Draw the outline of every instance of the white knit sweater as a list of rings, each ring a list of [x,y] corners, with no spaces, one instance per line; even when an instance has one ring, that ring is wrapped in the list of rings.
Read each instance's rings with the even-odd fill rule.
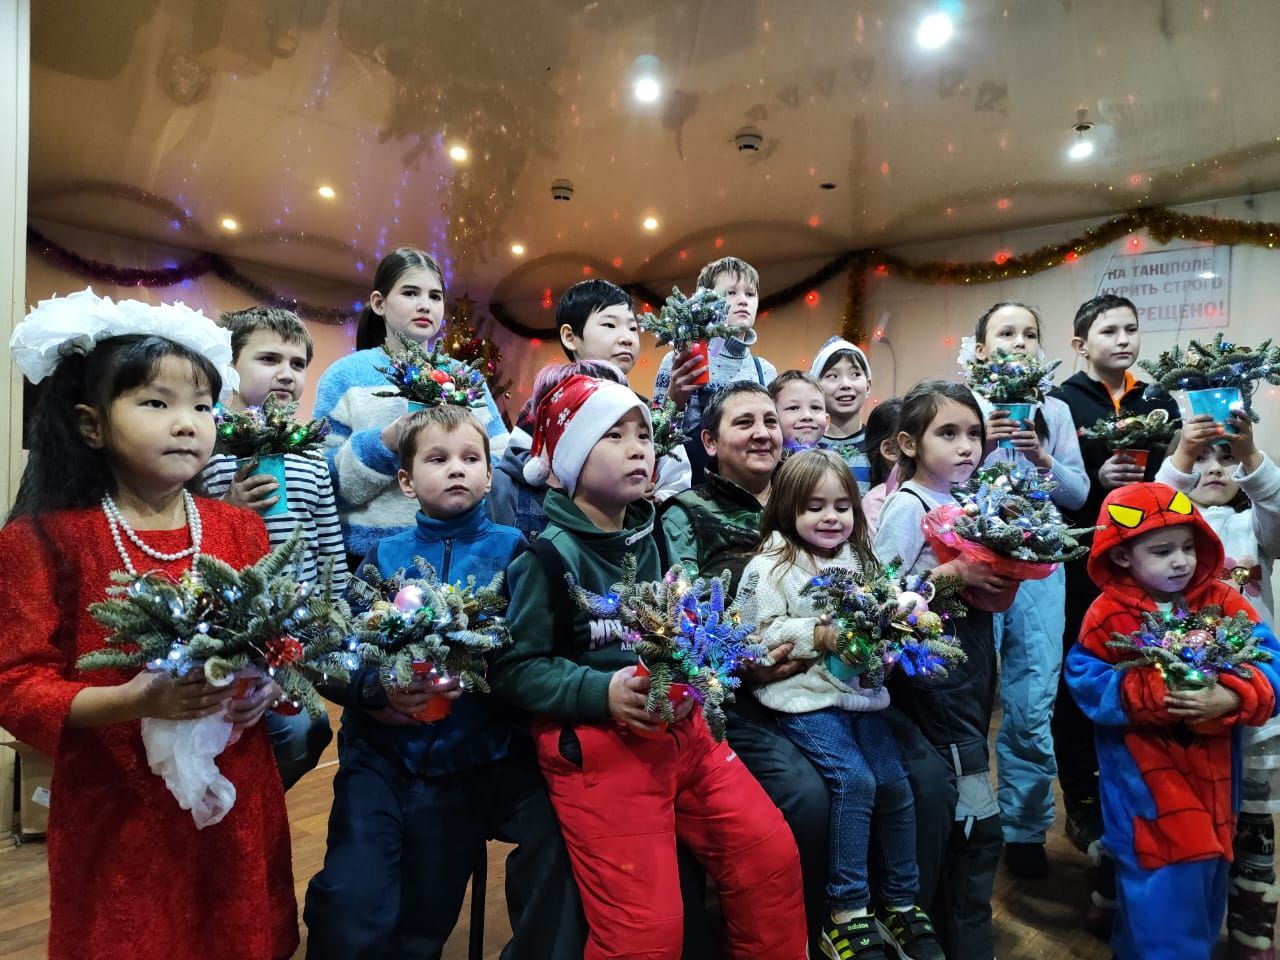
[[[775,532],[746,567],[740,582],[752,585],[754,576],[756,620],[764,641],[770,650],[789,642],[794,644],[789,659],[813,662],[808,668],[788,678],[755,688],[755,696],[768,708],[787,713],[805,713],[832,707],[859,712],[885,709],[890,703],[886,689],[872,690],[852,687],[833,676],[824,665],[825,653],[814,647],[814,631],[820,617],[811,602],[800,592],[821,569],[834,566],[858,570],[861,563],[847,543],[836,558],[826,560],[802,552],[793,564],[783,564],[775,551],[784,545],[783,537]]]

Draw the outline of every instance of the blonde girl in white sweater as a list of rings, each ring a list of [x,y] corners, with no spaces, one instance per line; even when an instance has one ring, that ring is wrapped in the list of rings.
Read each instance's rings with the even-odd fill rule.
[[[831,796],[827,897],[830,914],[823,926],[822,948],[827,957],[857,960],[884,960],[889,945],[902,957],[924,960],[943,957],[927,915],[916,905],[918,886],[913,800],[905,767],[891,729],[880,713],[890,702],[886,689],[864,689],[858,676],[835,655],[839,635],[829,619],[820,615],[800,592],[821,569],[836,566],[859,570],[876,566],[857,486],[843,459],[833,451],[815,450],[793,456],[778,470],[762,521],[760,552],[748,563],[741,582],[755,582],[758,625],[769,648],[792,643],[791,659],[814,661],[811,667],[793,676],[755,689],[759,701],[777,712],[780,726],[823,776]],[[867,870],[869,842],[874,834],[884,866],[879,875],[879,912],[873,916]]]

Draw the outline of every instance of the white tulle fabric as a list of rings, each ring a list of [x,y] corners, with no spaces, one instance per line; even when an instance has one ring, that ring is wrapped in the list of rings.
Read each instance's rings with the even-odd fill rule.
[[[215,760],[229,743],[233,727],[220,712],[197,719],[173,721],[145,718],[141,721],[141,733],[150,770],[161,777],[182,808],[190,811],[198,829],[204,829],[221,821],[233,807],[236,799],[236,788],[218,769]]]
[[[153,305],[133,300],[115,301],[86,290],[41,301],[14,330],[9,344],[15,361],[31,383],[37,383],[49,376],[63,357],[77,351],[88,352],[103,339],[128,334],[146,334],[170,339],[207,358],[218,368],[223,380],[223,397],[239,387],[239,378],[233,366],[230,333],[199,312],[179,303]]]

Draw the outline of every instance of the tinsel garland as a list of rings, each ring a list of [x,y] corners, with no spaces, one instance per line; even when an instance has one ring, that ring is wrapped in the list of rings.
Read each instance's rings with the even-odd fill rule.
[[[652,679],[645,708],[668,723],[675,720],[671,696],[673,685],[686,684],[702,708],[704,719],[715,740],[722,741],[727,733],[724,703],[733,701],[733,690],[739,686],[738,669],[768,655],[764,647],[753,639],[754,625],[744,622],[744,608],[754,590],[750,584],[741,589],[735,603],[725,606],[728,575],[708,581],[690,580],[681,566],[672,567],[660,582],[636,582],[636,555],[628,554],[622,562],[622,580],[603,595],[587,591],[566,575],[571,594],[580,607],[595,616],[621,619],[636,652]]]
[[[510,645],[511,635],[504,615],[508,602],[502,587],[504,575],[498,572],[488,584],[481,587],[473,575],[463,584],[442,584],[432,566],[422,559],[414,559],[417,569],[426,573],[411,579],[403,569],[384,579],[373,565],[366,565],[350,583],[351,596],[366,610],[354,618],[354,632],[362,664],[374,668],[383,685],[407,686],[415,676],[414,664],[431,663],[441,675],[458,677],[464,690],[488,693],[486,655]]]
[[[1101,419],[1090,427],[1080,427],[1078,433],[1081,438],[1104,441],[1111,450],[1144,449],[1148,450],[1159,449],[1170,442],[1180,423],[1178,419],[1170,417],[1166,409],[1158,408],[1145,415],[1122,413]]]
[[[287,572],[302,544],[303,528],[300,523],[287,541],[258,562],[240,571],[205,553],[195,559],[192,570],[176,581],[164,573],[149,573],[136,577],[116,571],[105,600],[89,606],[91,616],[110,630],[106,648],[83,655],[76,664],[79,670],[118,669],[143,666],[181,676],[193,669],[201,669],[211,685],[228,685],[237,671],[254,665],[274,678],[288,698],[314,716],[324,716],[325,706],[314,685],[321,681],[346,682],[355,663],[354,644],[350,639],[350,612],[345,602],[332,600],[333,560],[326,561],[315,584],[300,584]]]
[[[261,407],[250,407],[243,411],[232,411],[219,407],[217,411],[215,453],[227,454],[240,458],[258,458],[291,453],[323,460],[322,449],[330,428],[327,419],[313,420],[303,423],[294,420],[298,407],[297,403],[279,401],[269,393]]]
[[[1131,635],[1116,632],[1107,643],[1109,647],[1133,655],[1114,666],[1119,671],[1145,666],[1155,667],[1170,689],[1196,689],[1217,683],[1221,673],[1230,673],[1244,679],[1252,677],[1252,664],[1271,662],[1271,654],[1260,647],[1253,620],[1243,611],[1227,618],[1219,606],[1209,606],[1192,613],[1179,601],[1168,612],[1152,611],[1143,613],[1140,629]]]
[[[835,655],[860,675],[863,687],[880,688],[892,668],[897,664],[910,677],[946,677],[948,669],[967,659],[965,653],[947,634],[947,621],[967,613],[962,605],[951,600],[962,585],[956,579],[933,583],[928,576],[898,576],[899,563],[895,562],[882,571],[866,575],[840,566],[820,570],[801,591],[838,631],[838,650]]]

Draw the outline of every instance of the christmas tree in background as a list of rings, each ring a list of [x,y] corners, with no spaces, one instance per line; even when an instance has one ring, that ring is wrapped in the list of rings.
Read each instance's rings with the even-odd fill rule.
[[[475,302],[465,294],[455,302],[452,317],[446,327],[442,346],[445,353],[458,360],[478,368],[484,375],[494,398],[506,396],[512,384],[511,380],[502,378],[502,350],[489,335],[492,323],[491,318],[486,318],[478,323],[474,320]]]

